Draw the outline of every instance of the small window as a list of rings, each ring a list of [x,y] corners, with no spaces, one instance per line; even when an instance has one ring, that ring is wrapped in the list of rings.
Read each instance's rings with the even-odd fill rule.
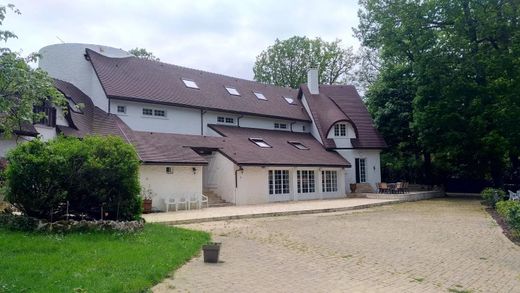
[[[199,89],[199,88],[196,82],[192,80],[186,79],[182,79],[182,80],[186,87],[194,89]]]
[[[166,173],[169,174],[173,174],[173,168],[171,167],[166,167]]]
[[[271,148],[271,146],[261,138],[250,138],[250,142],[251,141],[257,145],[258,146],[264,148]]]
[[[145,116],[152,116],[153,114],[153,109],[147,108],[143,108],[142,110],[142,114]]]
[[[217,118],[217,123],[234,124],[235,119],[233,117],[229,117],[219,116]]]
[[[338,188],[337,183],[337,171],[327,170],[326,171],[322,171],[322,188],[323,192],[337,192]]]
[[[124,114],[126,114],[126,106],[117,106],[117,113]]]
[[[263,100],[267,100],[267,99],[263,94],[258,92],[254,92],[255,95],[258,99]]]
[[[287,142],[296,148],[302,150],[309,150],[309,148],[301,143],[296,141],[289,141]]]
[[[240,94],[237,90],[236,88],[229,87],[225,87],[229,94],[237,96],[240,96]]]
[[[160,110],[156,109],[155,111],[154,109],[154,116],[161,117],[166,117],[166,111],[164,110]]]
[[[294,105],[295,103],[294,104],[294,100],[293,98],[288,96],[284,96],[283,98],[285,99],[287,103],[292,104]]]
[[[334,136],[339,137],[345,137],[346,135],[346,124],[336,124],[334,127]]]
[[[287,124],[285,123],[274,123],[274,128],[277,129],[287,129]]]

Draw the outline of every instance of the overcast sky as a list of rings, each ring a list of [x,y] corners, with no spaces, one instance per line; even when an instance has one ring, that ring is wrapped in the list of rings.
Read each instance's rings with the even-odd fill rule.
[[[127,1],[103,0],[74,1],[68,0],[0,0],[3,3],[14,3],[23,15],[8,14],[3,28],[15,32],[20,39],[8,41],[7,46],[14,50],[23,50],[23,54],[34,52],[47,45],[63,42],[102,44],[127,50],[136,47],[143,47],[151,51],[164,62],[185,66],[248,79],[253,79],[252,69],[256,55],[273,43],[276,38],[285,39],[295,35],[321,38],[328,41],[341,39],[344,47],[352,46],[357,49],[359,42],[353,37],[352,28],[357,26],[357,0],[329,0],[309,1],[261,0],[249,1],[245,0],[225,1],[201,0]]]

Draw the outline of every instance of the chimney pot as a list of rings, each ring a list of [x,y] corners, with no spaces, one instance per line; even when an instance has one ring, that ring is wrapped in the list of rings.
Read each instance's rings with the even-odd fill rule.
[[[320,94],[319,93],[318,73],[318,69],[316,68],[309,68],[308,72],[307,81],[307,85],[311,94],[314,95]]]

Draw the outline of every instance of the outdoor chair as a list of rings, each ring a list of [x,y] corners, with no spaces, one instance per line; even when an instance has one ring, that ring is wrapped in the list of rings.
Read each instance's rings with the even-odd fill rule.
[[[389,190],[387,183],[383,182],[382,181],[379,185],[379,192],[382,193],[387,193]]]
[[[171,197],[171,198],[164,199],[164,201],[166,208],[166,212],[169,212],[170,206],[174,206],[176,212],[178,209],[178,201],[175,197]]]
[[[403,181],[404,186],[403,189],[403,193],[409,193],[409,182],[405,181],[404,183]]]
[[[202,208],[201,207],[201,200],[200,196],[196,194],[193,194],[189,196],[188,203],[188,210],[191,210],[192,204],[195,204],[198,209]]]
[[[208,197],[202,194],[201,196],[200,205],[201,209],[203,207],[204,203],[206,204],[206,208],[210,207],[209,206],[209,201]]]
[[[511,191],[512,190],[508,190],[509,194],[509,200],[518,201],[520,201],[520,191],[519,189],[516,193]]]
[[[395,192],[398,193],[404,193],[404,182],[397,182],[395,186]]]
[[[177,206],[182,205],[184,205],[184,209],[187,210],[189,209],[189,206],[186,196],[183,195],[177,198]]]

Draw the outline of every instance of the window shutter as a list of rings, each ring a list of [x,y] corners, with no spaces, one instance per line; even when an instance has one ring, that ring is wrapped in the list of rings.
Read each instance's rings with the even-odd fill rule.
[[[360,163],[358,158],[356,158],[355,161],[356,183],[360,183]]]

